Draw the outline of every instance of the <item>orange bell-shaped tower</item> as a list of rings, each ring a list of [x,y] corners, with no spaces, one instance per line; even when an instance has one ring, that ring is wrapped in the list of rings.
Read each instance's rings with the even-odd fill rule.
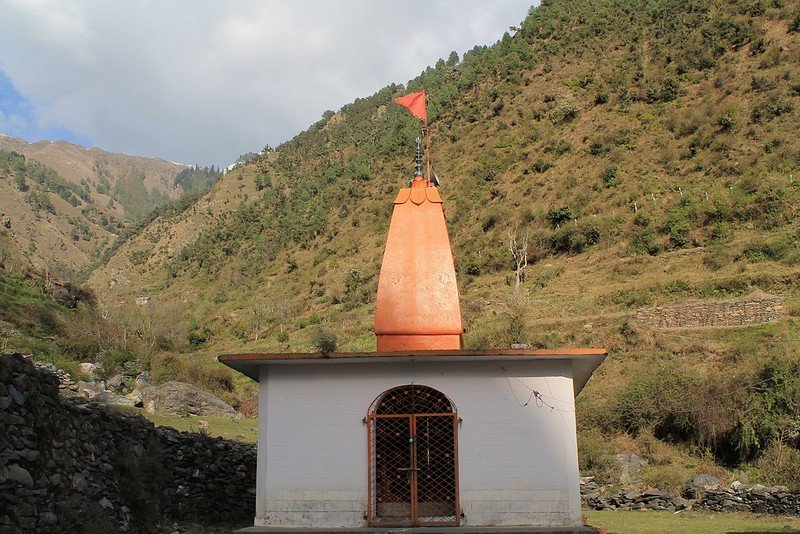
[[[422,175],[421,149],[418,140],[416,173],[409,188],[401,189],[395,201],[378,283],[374,331],[377,338],[377,352],[432,350],[461,350],[463,328],[454,265],[441,197],[437,187]]]

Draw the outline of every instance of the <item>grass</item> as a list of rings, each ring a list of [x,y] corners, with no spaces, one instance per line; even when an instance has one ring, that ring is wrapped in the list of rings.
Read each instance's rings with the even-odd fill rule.
[[[695,512],[676,513],[656,511],[590,511],[586,514],[588,524],[605,529],[608,534],[641,534],[687,532],[708,534],[721,533],[800,532],[800,518],[789,516],[772,516],[738,513],[721,513]]]
[[[143,410],[136,410],[141,414],[158,426],[170,427],[180,431],[189,432],[200,432],[199,420],[209,423],[205,433],[214,437],[219,437],[249,443],[256,443],[258,432],[258,424],[256,419],[242,419],[236,420],[227,418],[211,417],[182,416],[165,413],[151,414]]]
[[[144,416],[157,426],[169,427],[184,432],[201,432],[200,421],[208,422],[208,426],[203,432],[210,436],[223,438],[248,443],[256,443],[258,432],[258,424],[256,419],[235,419],[215,417],[200,417],[190,415],[186,417],[167,413],[159,413],[151,414],[140,408],[118,407],[120,410]]]

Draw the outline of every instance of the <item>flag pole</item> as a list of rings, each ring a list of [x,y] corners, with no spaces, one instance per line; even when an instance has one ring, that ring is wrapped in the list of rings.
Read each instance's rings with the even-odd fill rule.
[[[423,129],[426,146],[426,175],[428,180],[432,183],[431,166],[431,160],[432,156],[431,152],[431,148],[430,131],[428,127],[427,121],[426,121]]]

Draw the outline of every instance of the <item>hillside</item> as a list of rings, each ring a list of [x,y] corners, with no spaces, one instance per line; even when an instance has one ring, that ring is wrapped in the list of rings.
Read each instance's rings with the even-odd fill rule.
[[[160,159],[113,153],[94,147],[88,148],[62,141],[55,142],[43,141],[32,143],[0,133],[0,150],[19,153],[54,170],[59,176],[76,185],[87,189],[92,203],[109,208],[114,215],[120,218],[134,219],[143,216],[155,205],[180,196],[184,191],[176,187],[175,178],[178,173],[190,166],[170,162]]]
[[[583,469],[603,475],[612,452],[637,452],[651,459],[653,485],[671,485],[688,470],[750,469],[764,481],[800,471],[800,419],[800,319],[800,224],[800,137],[800,6],[797,1],[588,0],[545,2],[496,44],[441,60],[405,86],[392,85],[329,114],[294,139],[229,173],[196,203],[158,218],[120,248],[89,280],[103,300],[121,313],[133,313],[135,295],[150,295],[148,307],[138,310],[155,326],[146,333],[158,361],[182,362],[175,345],[210,362],[217,353],[236,350],[311,350],[311,334],[320,325],[337,332],[340,350],[375,349],[371,330],[378,270],[394,194],[410,177],[413,141],[420,126],[391,99],[423,87],[428,91],[435,166],[440,177],[456,259],[469,347],[495,347],[522,340],[537,346],[606,346],[612,354],[578,400]],[[768,325],[661,329],[637,321],[639,308],[692,300],[735,299],[765,293],[780,296],[785,314]],[[526,240],[529,264],[519,290],[515,292],[509,233]]]
[[[217,171],[213,169],[174,164],[163,160],[116,154],[63,142],[44,142],[32,143],[0,134],[0,217],[8,226],[3,229],[12,236],[18,248],[25,253],[35,266],[62,275],[71,275],[85,271],[89,265],[99,263],[119,235],[130,233],[135,223],[152,214],[154,209],[189,192],[207,189],[216,179]]]

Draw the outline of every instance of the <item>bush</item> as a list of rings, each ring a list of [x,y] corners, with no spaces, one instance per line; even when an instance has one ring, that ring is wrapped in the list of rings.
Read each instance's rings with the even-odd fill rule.
[[[100,366],[99,375],[102,380],[107,380],[119,373],[118,368],[124,365],[125,362],[136,360],[136,355],[125,349],[112,349],[103,351],[99,356],[96,361]]]
[[[600,238],[600,228],[595,224],[590,223],[577,226],[569,225],[557,230],[551,237],[550,244],[552,253],[565,253],[578,254],[584,251],[588,247],[597,244]]]
[[[337,336],[331,331],[324,327],[318,326],[311,331],[310,340],[313,348],[324,356],[326,356],[330,353],[335,351],[337,346]]]
[[[562,224],[571,220],[575,215],[571,208],[568,206],[562,206],[560,207],[550,207],[547,212],[546,217],[552,228],[555,228]]]
[[[613,454],[613,447],[608,437],[596,428],[578,429],[578,449],[579,469],[582,476],[594,476],[601,482],[612,482],[617,468]]]
[[[631,374],[628,384],[616,400],[614,409],[615,415],[614,430],[625,432],[635,435],[644,429],[652,429],[654,437],[671,442],[684,441],[695,434],[696,425],[691,403],[685,401],[693,391],[694,380],[685,369],[673,362],[660,362],[642,364],[642,368]]]
[[[616,186],[618,182],[618,176],[619,172],[617,167],[612,165],[612,166],[606,168],[601,174],[601,180],[604,187],[608,188]]]
[[[658,489],[664,492],[676,495],[681,492],[689,478],[686,470],[678,465],[661,465],[659,466],[651,466],[644,470],[641,475],[643,480],[650,486]]]
[[[790,22],[788,26],[788,31],[791,33],[799,33],[800,31],[800,13],[797,13],[794,17]]]
[[[794,487],[800,487],[800,450],[782,443],[776,442],[767,449],[758,459],[754,464],[756,477],[763,483],[769,485],[774,485],[779,484]]]

